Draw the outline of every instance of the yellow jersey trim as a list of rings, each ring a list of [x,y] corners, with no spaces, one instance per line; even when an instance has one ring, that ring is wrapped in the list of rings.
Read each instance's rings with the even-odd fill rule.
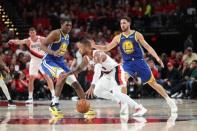
[[[68,34],[65,35],[60,28],[61,35],[62,34],[66,40],[67,36],[68,38]]]
[[[151,71],[151,76],[149,80],[143,84],[149,83],[153,83],[152,82],[156,81]]]
[[[135,32],[135,30],[131,30],[129,34],[127,35],[123,33],[121,34],[127,38],[131,35],[133,35]]]

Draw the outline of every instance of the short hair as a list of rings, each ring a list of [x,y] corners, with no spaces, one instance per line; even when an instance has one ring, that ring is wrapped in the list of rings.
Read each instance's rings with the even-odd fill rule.
[[[63,18],[65,19],[61,19],[61,24],[64,24],[66,22],[71,22],[72,24],[72,19],[68,18]]]
[[[37,30],[33,27],[30,27],[29,29],[29,33],[31,31],[35,31]]]
[[[123,16],[123,18],[122,16],[120,20],[124,19],[125,20],[126,20],[131,23],[131,18],[127,16]]]
[[[86,38],[84,38],[79,42],[82,44],[86,46],[91,46],[90,39]]]

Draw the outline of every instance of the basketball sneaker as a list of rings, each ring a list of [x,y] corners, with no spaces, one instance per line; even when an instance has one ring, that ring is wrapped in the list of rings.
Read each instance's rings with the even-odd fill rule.
[[[145,108],[140,104],[136,106],[135,109],[135,114],[134,112],[133,116],[143,116],[147,111],[147,109]]]
[[[24,102],[27,104],[32,104],[33,102],[33,98],[30,98]]]
[[[60,116],[63,115],[63,114],[60,109],[59,107],[59,103],[55,103],[53,106],[52,102],[49,108],[49,112],[50,110],[52,114],[56,116]]]
[[[168,104],[171,110],[171,113],[175,113],[179,110],[178,109],[174,100],[173,99],[169,99],[168,101],[167,99],[167,104]]]
[[[8,100],[8,107],[16,107],[16,105],[12,100]]]

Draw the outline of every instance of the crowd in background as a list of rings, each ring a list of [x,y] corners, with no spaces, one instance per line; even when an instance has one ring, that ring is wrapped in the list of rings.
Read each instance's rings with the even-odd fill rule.
[[[165,16],[176,15],[182,11],[186,11],[188,15],[194,13],[193,7],[190,8],[191,1],[167,0],[137,0],[133,1],[129,0],[116,0],[118,1],[110,0],[75,0],[69,1],[61,0],[57,1],[49,0],[42,1],[32,0],[21,0],[21,2],[14,0],[19,13],[24,20],[30,25],[36,27],[38,35],[46,36],[51,29],[59,28],[61,19],[70,18],[73,20],[73,28],[70,34],[71,36],[71,46],[69,47],[69,51],[65,56],[65,61],[71,69],[75,68],[80,62],[82,58],[77,50],[76,42],[84,37],[91,37],[99,44],[103,44],[106,42],[110,42],[114,35],[119,32],[119,18],[124,15],[127,15],[131,17],[135,20],[141,20],[134,23],[136,28],[139,21],[146,21],[141,28],[150,27],[161,27],[170,25],[169,20],[162,17]],[[194,51],[195,45],[193,41],[192,35],[188,35],[187,39],[182,42],[185,48],[181,51],[172,50],[170,54],[162,53],[160,56],[164,62],[165,68],[160,68],[153,58],[146,52],[144,56],[148,63],[152,71],[154,76],[159,83],[163,85],[167,92],[174,98],[194,98],[196,95],[195,89],[197,78],[197,53]],[[5,79],[8,85],[11,95],[15,99],[27,99],[27,88],[29,76],[28,72],[30,56],[26,46],[22,45],[18,46],[7,43],[10,38],[15,38],[14,32],[3,26],[0,21],[0,26],[3,30],[0,35],[0,51],[6,64],[10,67],[10,78],[8,75]],[[156,97],[156,92],[146,85],[142,84],[137,75],[135,78],[130,78],[128,84],[128,94],[133,97],[139,98],[144,97]],[[34,99],[42,98],[50,98],[50,93],[41,74],[35,81]],[[92,79],[93,73],[92,68],[88,68],[78,75],[78,79],[85,91],[87,90]],[[72,89],[73,88],[64,88],[62,94],[62,98],[69,99],[73,96],[76,95]],[[117,48],[115,48],[111,52],[107,53],[118,62],[122,60]],[[148,19],[152,17],[157,17],[158,19],[154,21]],[[4,97],[0,91],[0,97]]]

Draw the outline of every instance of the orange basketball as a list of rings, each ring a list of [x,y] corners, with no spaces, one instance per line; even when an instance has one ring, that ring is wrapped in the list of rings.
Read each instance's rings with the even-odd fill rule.
[[[82,99],[77,102],[76,107],[77,111],[81,113],[85,113],[89,111],[90,107],[90,103],[86,100],[84,99]]]

